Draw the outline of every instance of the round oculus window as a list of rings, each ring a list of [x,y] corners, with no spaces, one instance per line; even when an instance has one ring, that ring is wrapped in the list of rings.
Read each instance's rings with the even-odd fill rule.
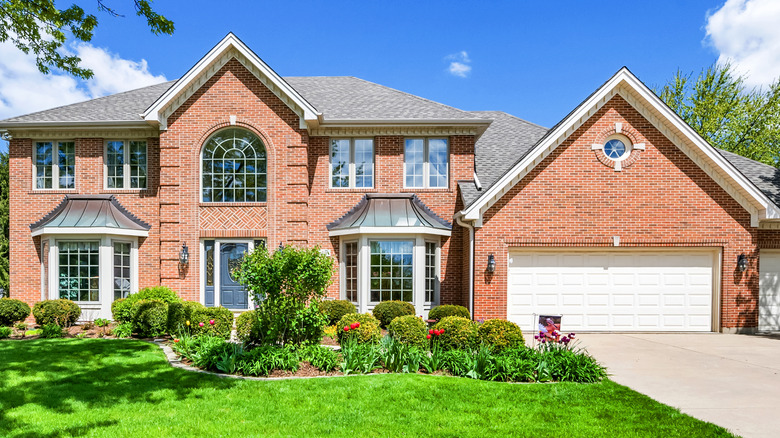
[[[619,160],[625,157],[629,151],[629,149],[624,142],[618,139],[612,139],[607,141],[604,145],[603,150],[604,154],[610,159],[615,160]]]

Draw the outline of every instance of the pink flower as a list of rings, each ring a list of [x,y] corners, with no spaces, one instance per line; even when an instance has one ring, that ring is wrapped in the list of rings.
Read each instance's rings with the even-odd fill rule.
[[[204,323],[203,322],[199,322],[199,327],[203,327],[204,325]]]
[[[210,325],[214,325],[215,324],[215,320],[211,319],[209,322]]]

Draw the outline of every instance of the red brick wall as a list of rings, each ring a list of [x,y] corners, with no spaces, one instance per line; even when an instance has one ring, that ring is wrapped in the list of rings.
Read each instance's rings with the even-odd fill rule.
[[[483,225],[476,233],[475,318],[507,318],[507,254],[509,248],[519,246],[612,246],[612,236],[620,236],[621,246],[704,246],[722,248],[721,323],[724,328],[757,327],[757,261],[744,273],[735,272],[737,256],[742,252],[755,259],[757,229],[750,227],[750,215],[683,153],[620,97],[615,97],[485,213]],[[614,131],[615,122],[620,122],[634,142],[644,142],[647,150],[637,151],[625,162],[630,164],[618,173],[600,161],[601,152],[591,151],[591,144],[602,142],[609,133]],[[495,275],[485,275],[486,261],[489,253],[495,254],[497,265]]]
[[[281,243],[323,247],[338,256],[338,239],[330,239],[325,226],[344,214],[357,203],[366,190],[328,189],[328,137],[309,138],[307,131],[299,128],[298,116],[234,59],[221,69],[169,117],[167,130],[162,132],[159,139],[149,139],[149,189],[141,194],[103,190],[102,139],[77,140],[77,193],[116,193],[123,206],[153,226],[149,237],[140,245],[140,287],[163,284],[175,289],[187,300],[200,300],[200,239],[207,237],[267,238],[270,248]],[[231,116],[236,116],[237,125],[255,132],[266,144],[268,164],[268,197],[265,203],[217,205],[200,203],[200,154],[202,146],[212,133],[229,125]],[[31,174],[31,140],[17,139],[11,142],[11,242],[11,293],[31,303],[40,298],[40,262],[29,231],[29,224],[38,220],[62,200],[64,193],[30,194]],[[450,222],[458,207],[457,180],[472,179],[474,136],[451,136],[450,141],[450,186],[446,189],[414,191],[439,216]],[[403,136],[381,136],[375,138],[375,188],[369,192],[384,193],[403,192]],[[442,303],[465,303],[462,256],[449,257],[450,249],[460,250],[465,234],[455,225],[451,238],[442,238],[441,291]],[[183,242],[190,248],[190,262],[186,271],[180,271],[177,257]],[[339,297],[338,274],[329,290],[329,296]]]

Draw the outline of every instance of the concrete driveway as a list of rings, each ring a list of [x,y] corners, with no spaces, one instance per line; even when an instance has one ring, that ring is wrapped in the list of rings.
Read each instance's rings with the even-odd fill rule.
[[[611,379],[696,418],[722,426],[743,437],[780,437],[780,337],[718,334],[578,334],[583,346],[598,360],[607,367]]]

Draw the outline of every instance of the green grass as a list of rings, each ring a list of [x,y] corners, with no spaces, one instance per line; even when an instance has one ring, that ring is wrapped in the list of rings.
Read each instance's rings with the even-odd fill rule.
[[[448,377],[388,374],[384,375],[274,381],[245,381],[190,372],[170,367],[158,347],[141,341],[93,339],[57,339],[0,342],[0,436],[25,438],[83,436],[161,437],[340,436],[523,436],[534,437],[561,436],[664,436],[730,436],[724,429],[695,419],[610,381],[597,384],[507,384]]]

